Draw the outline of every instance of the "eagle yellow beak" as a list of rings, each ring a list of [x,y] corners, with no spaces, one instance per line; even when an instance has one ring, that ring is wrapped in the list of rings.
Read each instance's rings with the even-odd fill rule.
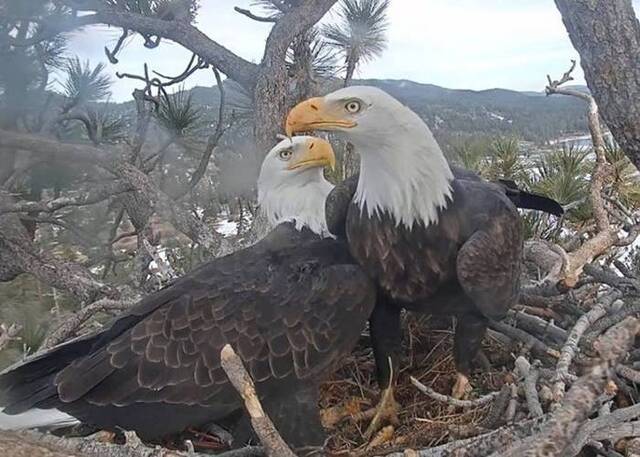
[[[311,138],[306,141],[303,153],[293,159],[287,168],[289,170],[301,170],[318,167],[330,166],[333,171],[335,168],[336,160],[333,148],[329,142],[320,138]]]
[[[292,137],[294,133],[316,130],[333,130],[343,128],[351,128],[357,125],[355,121],[340,118],[344,114],[340,108],[329,108],[322,97],[314,97],[300,103],[290,110],[285,123],[285,130],[288,137]]]

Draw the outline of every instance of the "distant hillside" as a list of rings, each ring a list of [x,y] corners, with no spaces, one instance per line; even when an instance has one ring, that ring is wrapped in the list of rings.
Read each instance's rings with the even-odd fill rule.
[[[435,130],[442,130],[454,133],[516,134],[527,140],[538,142],[543,142],[573,132],[587,131],[586,106],[584,102],[570,97],[557,95],[546,97],[544,93],[520,92],[502,89],[492,89],[479,91],[446,89],[435,85],[417,83],[404,80],[364,80],[360,83],[375,85],[390,93],[417,112]]]
[[[501,89],[492,89],[479,91],[450,89],[430,84],[423,84],[405,80],[385,80],[370,79],[354,81],[354,84],[374,85],[381,88],[400,100],[419,114],[437,134],[490,135],[516,135],[526,140],[541,143],[572,133],[587,131],[586,108],[584,102],[567,96],[556,95],[548,97],[542,92],[523,92]],[[218,94],[215,87],[195,87],[190,90],[194,101],[203,107],[208,116],[215,117],[218,103]],[[246,104],[247,98],[234,82],[225,82],[230,106]],[[121,109],[128,110],[133,108],[133,104],[129,102],[118,106]],[[587,88],[575,86],[583,90]]]

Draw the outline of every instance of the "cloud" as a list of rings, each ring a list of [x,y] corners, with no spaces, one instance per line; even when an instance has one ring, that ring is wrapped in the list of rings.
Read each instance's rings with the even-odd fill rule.
[[[419,0],[392,0],[389,15],[388,48],[380,58],[364,65],[359,69],[357,77],[407,79],[454,88],[481,89],[499,87],[521,90],[543,90],[547,74],[559,77],[568,67],[570,59],[578,59],[578,54],[573,48],[553,0]],[[205,34],[244,58],[256,62],[260,60],[271,24],[257,23],[234,12],[233,6],[251,7],[252,1],[217,0],[202,2],[197,24]],[[151,69],[167,74],[179,74],[192,54],[178,45],[167,41],[154,51],[143,48],[141,39],[133,38],[119,56],[120,64],[107,66],[109,71],[141,73],[143,63],[147,62]],[[70,46],[71,51],[94,62],[105,61],[103,47],[116,41],[120,31],[103,27],[92,27],[74,36]],[[114,99],[119,100],[128,99],[137,82],[118,80],[114,87]],[[213,85],[214,79],[210,72],[201,71],[188,80],[187,85]],[[576,83],[583,83],[582,71],[576,68]],[[637,9],[640,0],[634,0],[634,5]],[[325,20],[331,20],[331,12]]]

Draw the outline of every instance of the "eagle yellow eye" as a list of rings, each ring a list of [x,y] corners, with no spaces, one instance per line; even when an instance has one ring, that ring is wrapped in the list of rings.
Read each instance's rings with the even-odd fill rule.
[[[289,161],[292,156],[292,150],[290,149],[286,149],[284,150],[283,150],[278,153],[278,157],[282,160]]]
[[[361,109],[361,104],[359,101],[353,100],[346,103],[345,108],[349,113],[353,114],[358,113]]]

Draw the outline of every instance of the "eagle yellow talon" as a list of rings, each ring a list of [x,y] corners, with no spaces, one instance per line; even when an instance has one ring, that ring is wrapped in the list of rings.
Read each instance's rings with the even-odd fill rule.
[[[364,435],[365,439],[370,440],[378,430],[379,430],[386,424],[398,425],[399,423],[398,414],[400,410],[400,405],[395,400],[393,392],[393,387],[389,387],[382,392],[381,398],[375,409],[375,413]]]
[[[472,390],[472,386],[467,376],[461,373],[457,373],[456,377],[456,381],[452,389],[451,396],[456,399],[460,400],[466,398]]]

